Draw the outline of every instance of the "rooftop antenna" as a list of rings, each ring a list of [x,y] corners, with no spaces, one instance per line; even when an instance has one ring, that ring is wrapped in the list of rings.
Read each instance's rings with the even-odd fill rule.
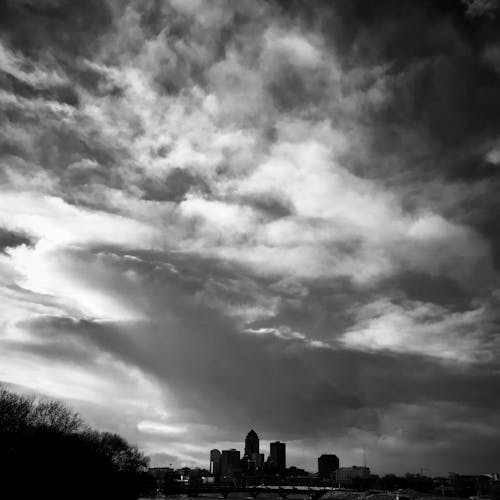
[[[366,468],[366,446],[364,442],[363,444],[363,460],[364,468]]]

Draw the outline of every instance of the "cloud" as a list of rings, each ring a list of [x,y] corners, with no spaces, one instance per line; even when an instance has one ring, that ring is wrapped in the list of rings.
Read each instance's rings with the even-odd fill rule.
[[[484,16],[489,17],[495,17],[495,11],[497,11],[499,7],[497,0],[466,0],[463,2],[467,5],[466,15],[472,18],[480,17]]]
[[[0,249],[4,254],[6,251],[6,249],[13,248],[22,245],[28,245],[32,243],[31,239],[25,234],[13,231],[10,231],[0,227]]]
[[[154,434],[168,434],[166,435],[175,434],[182,434],[186,432],[186,428],[181,427],[167,424],[161,422],[147,421],[142,421],[137,424],[138,430],[145,433]]]
[[[415,352],[446,359],[469,361],[479,361],[490,360],[496,356],[497,348],[495,338],[491,334],[495,327],[495,321],[490,325],[486,325],[488,315],[483,307],[463,312],[454,312],[435,305],[416,302],[408,302],[401,304],[389,303],[385,301],[378,301],[364,306],[356,312],[358,322],[354,327],[346,331],[341,340],[347,345],[361,349],[374,350],[384,349],[397,352]]]
[[[1,220],[4,225],[13,229],[21,229],[43,240],[42,244],[52,245],[106,243],[118,242],[118,244],[125,244],[129,243],[136,248],[154,246],[155,230],[146,224],[110,213],[88,210],[71,205],[56,197],[42,196],[32,192],[18,193],[4,191],[0,202],[3,214]]]

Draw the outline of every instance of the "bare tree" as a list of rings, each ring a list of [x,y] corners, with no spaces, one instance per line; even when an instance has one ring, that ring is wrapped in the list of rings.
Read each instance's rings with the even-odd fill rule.
[[[0,391],[0,431],[15,432],[27,427],[31,424],[31,421],[35,404],[35,399],[32,397],[27,397],[16,394],[1,388]]]
[[[65,433],[77,432],[83,429],[83,422],[79,415],[61,403],[56,401],[37,401],[33,409],[33,424],[36,426],[46,427],[52,429]]]
[[[83,430],[84,425],[82,420],[77,413],[58,401],[47,401],[13,393],[5,389],[0,389],[0,430],[13,432],[21,430],[27,427],[43,427],[65,433],[75,432]]]

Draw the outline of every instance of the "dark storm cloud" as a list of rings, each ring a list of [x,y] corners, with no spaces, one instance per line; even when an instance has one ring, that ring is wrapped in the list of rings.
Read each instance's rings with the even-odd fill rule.
[[[193,174],[190,171],[177,168],[175,168],[170,171],[165,179],[160,181],[148,179],[144,186],[145,199],[157,201],[169,201],[177,203],[181,202],[191,190],[204,194],[208,192],[209,188],[204,180]]]
[[[20,245],[30,245],[34,242],[29,236],[21,232],[17,232],[8,230],[4,228],[0,227],[0,252],[5,253],[6,249],[19,246]]]
[[[391,154],[412,144],[407,142],[413,134],[414,151],[406,151],[405,162],[412,161],[418,162],[419,170],[426,167],[454,176],[468,178],[475,173],[471,167],[459,170],[465,160],[478,151],[475,149],[497,135],[500,100],[497,91],[500,75],[480,57],[484,49],[499,42],[498,20],[479,26],[464,19],[464,6],[457,2],[444,1],[432,2],[384,1],[379,2],[339,2],[324,18],[324,33],[333,38],[335,45],[344,48],[339,52],[346,64],[389,65],[383,77],[387,82],[391,97],[388,103],[368,118],[374,125],[373,149],[379,153]],[[429,157],[429,153],[440,154],[439,163]],[[377,172],[371,166],[371,175]]]
[[[500,74],[481,57],[482,50],[499,42],[498,19],[478,24],[465,19],[466,6],[459,2],[449,1],[426,2],[396,1],[385,0],[381,2],[335,2],[333,10],[330,3],[322,2],[317,10],[309,9],[301,2],[294,2],[293,14],[312,17],[311,23],[320,23],[324,34],[331,39],[346,68],[355,64],[388,65],[383,77],[391,93],[391,99],[381,109],[366,118],[378,126],[372,128],[375,151],[381,153],[398,151],[412,130],[418,141],[413,145],[420,151],[407,151],[406,162],[424,155],[426,161],[419,164],[420,168],[426,164],[434,170],[444,167],[456,175],[463,155],[472,155],[477,145],[497,136],[500,101],[497,90]],[[445,153],[449,158],[441,158],[440,165],[428,161],[429,146],[435,152]],[[470,167],[459,174],[472,175]],[[376,174],[372,164],[370,174]]]
[[[466,14],[472,18],[475,18],[485,16],[489,18],[494,18],[496,15],[500,7],[497,0],[463,0],[463,2],[467,7]]]
[[[389,279],[384,283],[380,287],[387,287],[387,294],[401,295],[410,300],[427,301],[446,306],[460,310],[465,310],[471,305],[470,302],[474,300],[475,294],[469,293],[465,290],[456,282],[450,278],[409,272],[404,272],[399,275]]]
[[[109,28],[113,18],[107,3],[96,0],[88,0],[76,3],[69,0],[46,0],[38,1],[24,0],[18,1],[9,0],[2,2],[0,8],[0,24],[3,40],[33,60],[33,64],[41,60],[54,58],[59,62],[71,65],[75,56],[82,56],[91,55],[98,45],[100,35]]]
[[[3,72],[0,75],[0,87],[7,91],[24,98],[40,98],[40,99],[57,101],[61,103],[76,107],[78,106],[79,99],[78,95],[72,86],[68,85],[60,85],[49,88],[39,88],[22,81],[7,73]]]
[[[280,199],[280,196],[276,196],[271,193],[267,195],[262,195],[251,198],[244,198],[240,201],[247,203],[271,218],[278,218],[290,216],[294,213],[294,208],[288,200],[284,199]]]

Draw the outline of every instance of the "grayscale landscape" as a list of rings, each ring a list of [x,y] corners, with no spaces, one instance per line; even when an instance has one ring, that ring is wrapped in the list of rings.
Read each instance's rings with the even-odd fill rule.
[[[487,0],[0,0],[0,466],[5,498],[118,499],[163,496],[305,500],[353,500],[379,494],[378,500],[410,500],[424,496],[500,499],[500,195],[500,1]],[[258,445],[245,443],[252,429]]]

